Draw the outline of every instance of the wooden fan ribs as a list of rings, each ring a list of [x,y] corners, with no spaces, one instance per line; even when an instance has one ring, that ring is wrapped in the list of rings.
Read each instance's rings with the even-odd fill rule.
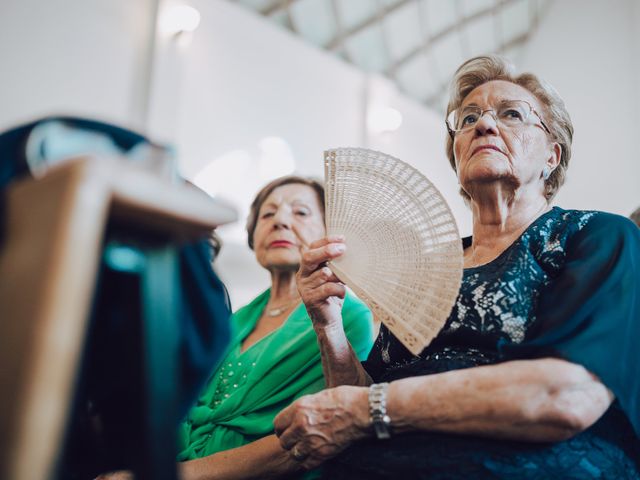
[[[326,186],[325,207],[327,234],[345,234],[348,249],[345,256],[329,264],[336,275],[370,306],[376,316],[381,319],[412,353],[417,354],[436,336],[446,321],[458,293],[462,274],[462,248],[455,220],[448,206],[435,186],[417,170],[404,162],[383,153],[364,149],[348,148],[325,151],[325,174]]]

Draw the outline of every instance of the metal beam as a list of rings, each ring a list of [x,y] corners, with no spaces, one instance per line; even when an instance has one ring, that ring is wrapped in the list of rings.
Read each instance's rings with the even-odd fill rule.
[[[335,37],[324,46],[324,48],[330,51],[335,51],[339,49],[347,38],[360,32],[379,21],[383,17],[391,13],[414,0],[401,0],[394,4],[378,9],[375,14],[366,20],[343,32],[342,35]]]
[[[530,37],[532,32],[529,30],[505,43],[498,48],[497,53],[503,53],[507,50],[525,43]],[[423,103],[431,107],[445,94],[449,86],[449,81],[441,83],[436,92],[428,97]]]
[[[453,33],[471,22],[487,15],[494,14],[498,9],[520,0],[502,0],[494,6],[479,11],[469,16],[463,18],[436,34],[429,37],[423,44],[418,46],[406,54],[395,62],[384,71],[385,75],[392,77],[400,67],[414,58],[421,53],[426,51],[430,48],[432,44]]]
[[[344,35],[344,26],[342,21],[342,17],[338,5],[338,0],[331,0],[330,3],[331,7],[334,17],[336,25],[336,36],[333,38],[342,38]],[[348,61],[355,64],[348,51],[343,45],[341,45],[344,56]]]
[[[379,27],[382,39],[383,47],[385,51],[387,59],[392,59],[389,37],[387,29],[386,30],[384,22],[386,14],[384,11],[384,5],[381,0],[377,0],[377,18]],[[391,77],[394,82],[397,82],[395,75],[391,76]]]
[[[274,0],[271,5],[259,10],[260,14],[264,16],[270,16],[275,13],[279,12],[280,10],[287,9],[297,0]]]
[[[293,2],[289,2],[286,6],[286,20],[288,28],[294,33],[299,35],[300,33],[298,29],[295,24],[291,11],[291,3]]]

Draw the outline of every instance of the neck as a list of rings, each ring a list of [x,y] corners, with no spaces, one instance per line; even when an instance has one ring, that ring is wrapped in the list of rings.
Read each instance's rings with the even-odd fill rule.
[[[529,194],[525,191],[517,191],[511,195],[505,195],[498,191],[492,194],[474,195],[471,200],[471,206],[473,214],[473,237],[471,246],[465,250],[465,268],[483,264],[494,259],[520,236],[533,221],[550,208],[545,198],[538,192]]]
[[[295,271],[271,271],[271,293],[269,302],[271,306],[277,306],[284,303],[292,301],[299,298],[295,280]]]
[[[536,191],[525,191],[506,192],[502,190],[494,190],[474,195],[471,200],[471,207],[473,214],[473,244],[482,243],[489,238],[493,241],[502,237],[509,237],[515,234],[519,234],[541,214],[549,208],[546,198]]]

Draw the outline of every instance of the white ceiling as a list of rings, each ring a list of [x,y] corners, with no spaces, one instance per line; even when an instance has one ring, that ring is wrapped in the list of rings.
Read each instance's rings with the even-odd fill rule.
[[[546,11],[550,0],[228,0],[251,9],[323,49],[327,50],[366,71],[381,74],[393,80],[401,91],[432,108],[444,109],[448,83],[457,67],[465,60],[473,56],[486,53],[500,53],[519,63],[522,50]]]

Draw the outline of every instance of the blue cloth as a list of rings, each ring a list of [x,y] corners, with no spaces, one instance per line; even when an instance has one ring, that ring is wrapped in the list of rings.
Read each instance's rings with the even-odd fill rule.
[[[571,236],[567,242],[563,268],[549,285],[541,291],[539,305],[540,324],[533,332],[529,340],[520,344],[505,342],[501,345],[504,355],[522,357],[559,356],[584,366],[599,377],[606,386],[613,391],[634,427],[636,434],[640,437],[640,351],[638,344],[640,337],[640,230],[628,219],[615,215],[600,213],[592,217],[585,227]]]
[[[82,364],[82,370],[76,390],[75,407],[70,416],[65,457],[59,478],[92,478],[101,471],[132,466],[127,459],[146,457],[145,442],[150,430],[145,404],[158,401],[149,397],[146,382],[141,381],[142,363],[142,334],[139,278],[131,273],[115,271],[103,262]],[[170,390],[175,393],[178,409],[173,419],[167,411],[164,417],[176,426],[196,399],[201,388],[222,359],[230,338],[230,307],[226,290],[211,267],[212,253],[207,237],[188,244],[176,245],[179,265],[180,311],[176,324],[179,347],[178,358],[167,358],[167,362],[178,362],[178,379]],[[80,155],[117,156],[132,161],[155,160],[154,155],[171,157],[172,150],[154,144],[145,136],[118,126],[89,119],[69,117],[48,117],[0,133],[0,229],[2,224],[4,189],[12,182],[29,176],[67,158]],[[154,434],[167,439],[167,445],[173,445],[174,425],[169,430]],[[91,416],[98,414],[104,422],[100,434],[96,433]],[[119,237],[114,226],[110,226],[107,238]],[[128,239],[128,232],[121,236]]]
[[[61,135],[54,135],[55,147],[55,158],[51,157],[51,148],[47,149],[47,142],[43,142],[38,153],[44,156],[50,155],[50,160],[57,160],[63,149],[68,156],[87,153],[106,153],[104,149],[112,148],[111,153],[125,154],[141,144],[150,143],[147,138],[135,132],[110,124],[84,118],[51,116],[10,129],[0,134],[0,191],[9,183],[18,178],[29,175],[30,171],[26,148],[28,138],[36,128],[51,125],[56,125],[64,127],[68,130]],[[102,137],[98,146],[95,141],[98,136]],[[74,134],[72,143],[70,140],[72,131]],[[65,147],[59,148],[63,142]],[[83,133],[88,135],[82,138]]]
[[[230,307],[226,290],[211,268],[211,251],[207,238],[179,247],[180,272],[183,297],[183,313],[180,320],[181,332],[181,359],[180,414],[185,415],[213,369],[218,367],[230,338]],[[42,162],[50,166],[69,157],[85,154],[109,155],[120,156],[135,161],[140,161],[141,147],[155,144],[148,138],[136,132],[111,124],[87,118],[56,116],[42,118],[0,133],[0,194],[10,182],[32,174],[31,168]],[[158,147],[170,156],[173,152],[167,147]],[[32,151],[27,152],[27,144],[32,145]]]

